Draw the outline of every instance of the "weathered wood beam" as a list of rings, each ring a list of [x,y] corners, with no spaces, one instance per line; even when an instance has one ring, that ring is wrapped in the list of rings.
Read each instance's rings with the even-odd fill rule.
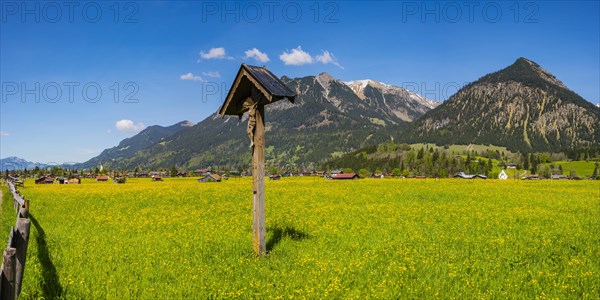
[[[15,286],[16,264],[16,258],[15,256],[16,252],[16,248],[7,247],[3,253],[2,273],[1,284],[1,293],[0,298],[4,300],[5,299],[15,299]]]
[[[254,146],[252,150],[253,152],[253,245],[255,253],[259,256],[266,254],[266,238],[265,215],[265,209],[264,164],[265,133],[264,110],[264,106],[259,104],[256,110],[255,116],[256,124],[254,130]]]
[[[29,236],[30,232],[30,220],[26,218],[18,218],[17,223],[15,242],[16,254],[15,293],[17,297],[20,293],[22,285],[27,253]]]

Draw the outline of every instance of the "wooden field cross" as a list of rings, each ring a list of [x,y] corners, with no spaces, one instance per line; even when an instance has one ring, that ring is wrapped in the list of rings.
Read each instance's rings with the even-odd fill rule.
[[[261,256],[266,253],[265,201],[264,174],[265,125],[264,114],[264,106],[286,98],[293,103],[296,95],[279,79],[265,67],[259,67],[242,64],[224,102],[219,111],[220,116],[231,115],[236,115],[240,117],[247,111],[249,117],[247,130],[250,140],[250,145],[252,153],[253,167],[252,173],[253,179],[253,247],[257,255]]]

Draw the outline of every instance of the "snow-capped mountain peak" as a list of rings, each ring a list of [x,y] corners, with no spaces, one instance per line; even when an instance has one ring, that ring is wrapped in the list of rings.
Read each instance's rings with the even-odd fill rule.
[[[364,100],[365,99],[364,90],[370,83],[373,80],[367,79],[363,79],[365,80],[358,80],[346,82],[344,82],[347,86],[351,88],[354,93],[360,98]]]
[[[357,80],[345,82],[344,83],[352,88],[364,89],[372,80],[368,79],[363,79],[365,80]]]
[[[368,96],[365,96],[364,91],[367,86],[371,86],[372,88],[379,89],[383,93],[407,94],[413,100],[421,103],[431,109],[434,108],[440,104],[440,102],[428,99],[414,92],[404,89],[404,88],[368,79],[362,80],[356,80],[352,81],[344,82],[347,86],[351,88],[354,93],[360,98],[364,100]]]

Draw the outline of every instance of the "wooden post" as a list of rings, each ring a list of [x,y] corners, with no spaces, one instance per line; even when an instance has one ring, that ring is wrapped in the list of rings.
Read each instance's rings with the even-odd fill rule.
[[[3,253],[2,276],[1,289],[1,293],[0,298],[4,300],[7,299],[15,299],[15,270],[16,266],[15,261],[16,248],[7,247]]]
[[[31,224],[29,219],[25,218],[19,218],[17,221],[17,228],[15,240],[15,247],[17,250],[16,255],[15,290],[15,294],[18,298],[19,293],[20,294],[22,283],[25,266],[28,244],[30,229]],[[24,211],[24,208],[21,209]]]
[[[19,209],[18,218],[28,218],[28,213],[24,206]]]
[[[266,252],[266,238],[265,215],[265,204],[264,171],[264,157],[265,139],[264,106],[259,104],[256,110],[255,116],[256,122],[253,139],[254,143],[253,149],[253,245],[255,252],[258,256],[263,256]]]
[[[11,226],[9,234],[7,241],[7,247],[11,248],[14,247],[14,231],[15,231],[14,227]]]

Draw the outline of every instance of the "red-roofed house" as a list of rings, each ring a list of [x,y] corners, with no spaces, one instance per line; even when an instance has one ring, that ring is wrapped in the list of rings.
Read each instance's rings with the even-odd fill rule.
[[[196,176],[205,176],[211,173],[211,171],[207,169],[198,169],[193,172]]]
[[[348,179],[349,180],[354,179],[358,179],[360,178],[358,174],[354,173],[339,173],[337,174],[333,174],[331,175],[331,179],[340,180],[344,180]]]
[[[101,176],[96,176],[96,180],[99,182],[105,182],[109,180],[109,177],[105,175],[99,175]]]

